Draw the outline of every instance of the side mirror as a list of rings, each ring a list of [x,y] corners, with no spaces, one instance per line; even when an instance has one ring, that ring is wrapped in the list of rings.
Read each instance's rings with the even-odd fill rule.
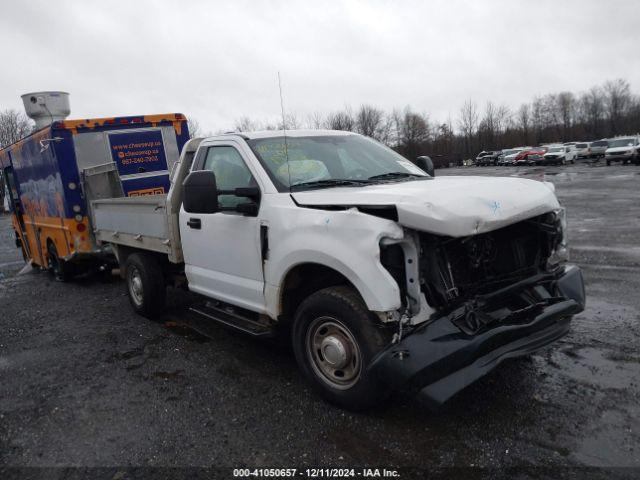
[[[416,165],[424,171],[431,177],[435,177],[434,166],[432,160],[427,156],[421,156],[416,159]]]
[[[219,211],[218,196],[216,178],[214,172],[209,170],[197,170],[188,174],[183,183],[183,203],[185,211],[192,213],[215,213]]]
[[[251,187],[240,187],[236,188],[231,192],[227,192],[230,194],[232,194],[238,197],[245,197],[250,198],[254,200],[259,200],[261,195],[260,189],[256,185]],[[219,191],[219,194],[226,194],[228,193],[223,191]]]

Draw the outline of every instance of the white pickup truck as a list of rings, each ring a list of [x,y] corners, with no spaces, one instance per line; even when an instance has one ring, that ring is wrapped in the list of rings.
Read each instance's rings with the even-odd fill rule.
[[[94,233],[98,242],[113,249],[122,270],[133,309],[147,317],[162,314],[167,285],[184,286],[202,296],[202,302],[190,308],[198,316],[258,335],[289,334],[298,364],[315,388],[327,399],[350,409],[367,409],[400,388],[419,392],[436,406],[508,358],[527,354],[567,334],[572,316],[584,309],[585,293],[580,269],[566,264],[565,218],[552,184],[517,178],[463,177],[435,177],[430,159],[421,156],[416,165],[385,146],[359,135],[334,131],[269,132],[228,134],[188,141],[171,173],[171,187],[167,195],[92,201]]]

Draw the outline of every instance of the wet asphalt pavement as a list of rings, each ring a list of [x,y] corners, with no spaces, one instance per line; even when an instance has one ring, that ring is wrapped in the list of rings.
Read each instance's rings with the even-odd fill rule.
[[[523,359],[509,361],[453,398],[440,413],[433,414],[411,397],[398,396],[384,409],[364,414],[353,414],[324,403],[307,386],[289,349],[253,339],[216,326],[210,339],[179,326],[180,314],[190,299],[187,293],[170,290],[170,306],[163,321],[152,322],[132,313],[122,281],[93,277],[67,284],[55,282],[44,272],[17,273],[23,268],[20,252],[14,248],[9,216],[0,216],[0,466],[341,466],[354,465],[438,467],[640,466],[640,166],[580,166],[537,168],[466,168],[438,170],[436,175],[520,175],[554,181],[560,201],[567,207],[572,261],[584,268],[588,298],[588,308],[574,319],[570,334],[549,349]]]

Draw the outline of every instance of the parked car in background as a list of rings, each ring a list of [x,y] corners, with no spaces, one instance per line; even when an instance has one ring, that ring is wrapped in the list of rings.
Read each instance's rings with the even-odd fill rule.
[[[584,159],[589,158],[590,154],[590,144],[587,142],[580,142],[575,144],[576,152],[576,159]]]
[[[514,164],[516,156],[525,149],[523,148],[517,148],[504,150],[503,149],[502,158],[499,162],[500,165],[505,166],[509,166]]]
[[[638,164],[639,146],[639,138],[636,136],[629,136],[627,137],[621,137],[610,139],[608,142],[609,147],[605,151],[605,156],[606,164],[610,166],[612,162],[621,162],[622,164],[633,163]]]
[[[534,147],[522,151],[517,154],[514,159],[515,165],[519,166],[526,165],[530,164],[529,156],[537,156],[544,155],[546,151],[546,147]]]
[[[498,157],[501,153],[500,151],[483,151],[478,154],[475,160],[475,166],[482,166],[497,165]]]
[[[544,154],[542,153],[534,153],[528,155],[526,162],[527,165],[544,165],[545,160],[544,159]]]
[[[605,139],[601,139],[603,140],[599,140],[591,142],[589,146],[589,158],[603,158],[606,150],[609,146],[609,142]]]
[[[489,154],[491,152],[489,152],[483,150],[477,155],[474,161],[474,163],[476,166],[480,166],[484,158],[484,156]]]
[[[574,163],[577,155],[577,151],[574,145],[561,145],[557,146],[553,146],[549,147],[548,151],[544,155],[544,159],[543,163],[546,165],[563,165],[569,163]]]

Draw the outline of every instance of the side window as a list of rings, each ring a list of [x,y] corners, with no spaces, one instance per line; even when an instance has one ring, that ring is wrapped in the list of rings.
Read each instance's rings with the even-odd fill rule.
[[[241,187],[248,187],[257,185],[252,175],[238,151],[234,147],[228,146],[215,146],[208,148],[203,167],[204,170],[212,170],[216,176],[217,186],[219,190],[230,190]],[[231,195],[221,195],[218,197],[220,206],[229,207],[233,207],[240,203],[247,202],[246,198],[238,197]]]
[[[18,193],[15,185],[15,181],[13,172],[11,167],[7,167],[4,171],[4,175],[3,175],[5,183],[5,187],[11,200],[15,200],[18,199]]]

